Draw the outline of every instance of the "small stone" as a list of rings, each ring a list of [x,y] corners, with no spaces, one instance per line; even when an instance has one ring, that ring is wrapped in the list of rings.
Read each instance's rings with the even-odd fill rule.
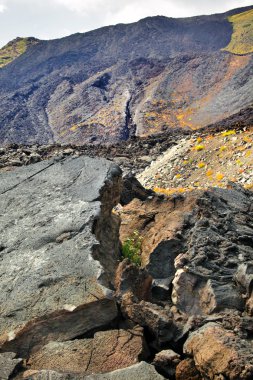
[[[157,370],[162,371],[162,373],[166,373],[169,376],[175,376],[176,368],[180,361],[180,355],[176,353],[172,350],[164,350],[159,352],[159,353],[155,355],[155,358],[152,364],[155,366]]]

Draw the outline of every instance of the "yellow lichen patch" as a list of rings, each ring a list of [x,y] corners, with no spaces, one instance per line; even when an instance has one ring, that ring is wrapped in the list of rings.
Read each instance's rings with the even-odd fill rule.
[[[216,176],[217,181],[220,181],[224,178],[224,174],[221,173],[217,173]]]
[[[194,187],[190,187],[186,188],[182,187],[172,188],[162,188],[157,187],[153,188],[153,191],[157,193],[162,194],[169,196],[177,193],[181,193],[188,192],[194,190]]]
[[[221,132],[221,134],[224,138],[225,137],[232,135],[235,135],[236,133],[236,131],[234,130],[227,130],[229,131],[225,131]]]
[[[209,169],[208,169],[206,173],[207,178],[208,177],[211,177],[213,174],[213,170]]]
[[[232,53],[241,55],[248,54],[253,52],[253,9],[248,11],[244,12],[229,17],[228,19],[233,25],[233,31],[232,35],[231,40],[227,47],[223,49]]]
[[[248,136],[244,136],[243,139],[244,142],[248,143],[252,143],[253,142],[252,138],[251,138]]]
[[[205,149],[205,146],[203,145],[196,145],[194,148],[195,151],[201,151]]]
[[[242,152],[246,150],[248,148],[245,146],[239,146],[239,148],[238,146],[236,150],[240,152]]]
[[[70,127],[70,131],[74,131],[73,132],[77,130],[78,129],[78,125],[73,125]]]
[[[253,190],[253,182],[252,184],[248,184],[244,185],[245,189],[249,190]]]
[[[59,136],[62,137],[66,136],[67,132],[68,131],[63,130],[59,132]]]
[[[198,168],[203,168],[207,165],[203,162],[199,162],[197,165]]]
[[[243,163],[239,158],[238,160],[237,158],[236,163],[238,166],[242,166],[243,164]]]

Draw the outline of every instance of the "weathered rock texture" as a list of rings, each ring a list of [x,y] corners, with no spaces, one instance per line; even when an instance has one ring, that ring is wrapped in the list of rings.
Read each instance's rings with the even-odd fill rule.
[[[180,311],[191,315],[208,314],[229,308],[241,311],[245,309],[245,298],[249,298],[251,294],[253,243],[252,245],[253,225],[252,193],[245,191],[239,187],[234,186],[234,188],[225,190],[216,188],[209,191],[189,193],[185,196],[177,196],[170,199],[155,199],[144,202],[136,200],[126,206],[122,215],[121,234],[122,241],[134,230],[138,230],[143,239],[142,248],[142,264],[155,280],[153,292],[154,297],[165,298],[165,291],[167,286],[167,301],[171,300],[176,305]]]
[[[253,278],[253,194],[232,182],[227,189],[212,188],[206,191],[197,191],[169,197],[152,195],[142,200],[136,199],[112,212],[112,208],[120,200],[121,184],[121,172],[117,165],[103,159],[80,158],[63,158],[71,153],[66,150],[62,158],[53,159],[10,171],[1,171],[0,192],[0,275],[0,348],[1,374],[4,379],[71,380],[128,379],[163,379],[156,370],[166,377],[178,380],[251,380],[253,376],[253,324],[252,320]],[[142,238],[141,257],[142,267],[135,266],[128,258],[120,262],[119,221],[116,213],[121,213],[122,223],[120,231],[122,242],[136,229]],[[142,359],[152,362],[154,366],[143,363],[135,364]]]
[[[28,365],[31,369],[44,369],[57,371],[65,373],[88,374],[109,372],[118,369],[127,367],[136,363],[141,359],[146,357],[143,339],[142,328],[138,328],[131,330],[116,330],[100,332],[96,333],[93,339],[83,339],[64,342],[50,342],[40,350],[30,357]]]
[[[222,379],[241,380],[239,379],[249,380],[253,378],[253,346],[252,342],[246,341],[240,338],[232,331],[225,330],[222,326],[216,323],[208,323],[202,327],[202,328],[191,334],[184,346],[185,353],[193,355],[196,366],[202,375],[212,379]]]
[[[31,351],[52,340],[65,341],[79,336],[95,328],[109,324],[118,314],[115,301],[112,296],[112,279],[118,259],[118,222],[111,214],[111,209],[119,201],[121,172],[117,166],[103,159],[92,160],[86,157],[72,159],[52,160],[22,168],[15,172],[1,173],[0,188],[0,253],[1,257],[0,268],[1,277],[0,288],[0,349],[15,352],[26,357]]]
[[[176,353],[172,350],[163,350],[156,354],[155,358],[153,362],[153,365],[168,376],[175,376],[175,372],[177,365],[181,362],[180,355]]]
[[[121,205],[125,205],[129,203],[134,199],[137,198],[141,200],[145,200],[149,197],[154,195],[154,193],[152,190],[148,190],[144,188],[138,180],[137,180],[133,174],[129,174],[124,177],[123,184],[123,190],[121,194],[120,201]]]
[[[42,380],[104,380],[157,380],[164,380],[164,377],[158,374],[153,366],[148,364],[144,362],[139,363],[124,369],[120,369],[109,373],[101,374],[89,375],[65,374],[61,374],[54,371],[45,371],[43,370],[36,373],[32,373],[32,370],[25,379]]]
[[[14,372],[17,368],[22,362],[22,359],[18,358],[16,358],[16,354],[14,353],[6,352],[1,354],[0,355],[0,379],[3,380],[8,380],[10,376],[14,374]]]
[[[190,359],[185,359],[180,362],[176,369],[176,380],[203,380],[202,376],[200,374],[196,368],[195,365],[194,360]]]
[[[253,193],[231,182],[227,189],[212,188],[207,191],[198,191],[169,197],[148,199],[142,202],[136,198],[122,210],[121,238],[123,242],[136,229],[142,237],[142,248],[141,252],[142,266],[133,282],[131,271],[121,270],[121,281],[117,281],[117,289],[121,289],[121,303],[124,314],[133,321],[147,328],[153,338],[152,347],[164,347],[178,349],[189,333],[193,332],[185,343],[184,352],[187,356],[174,370],[177,380],[226,379],[251,379],[253,375],[252,369],[253,351],[252,333],[253,327],[250,317],[252,313],[253,250]],[[147,279],[149,274],[153,279],[149,287],[149,298],[140,296],[134,285],[142,278],[144,273]],[[173,374],[173,363],[166,369],[166,361],[160,352],[154,362],[159,369]],[[127,283],[131,284],[126,292],[123,285]]]

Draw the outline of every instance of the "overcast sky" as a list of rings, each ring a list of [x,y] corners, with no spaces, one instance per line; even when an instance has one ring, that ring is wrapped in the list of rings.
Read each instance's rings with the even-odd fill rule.
[[[235,8],[251,5],[253,0],[158,0],[0,0],[0,47],[17,36],[23,37],[32,36],[42,39],[48,39],[57,38],[77,32],[85,32],[102,26],[120,23],[127,23],[136,21],[147,16],[160,15],[164,15],[170,17],[185,17],[203,14],[220,13]]]

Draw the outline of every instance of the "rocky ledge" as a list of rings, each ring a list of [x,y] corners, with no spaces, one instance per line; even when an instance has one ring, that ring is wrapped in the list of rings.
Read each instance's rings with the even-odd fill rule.
[[[121,240],[125,241],[133,232],[142,239],[141,256],[141,268],[137,277],[136,268],[129,262],[125,261],[119,265],[117,272],[117,283],[122,312],[126,317],[146,328],[149,333],[150,344],[158,351],[163,349],[154,359],[155,366],[166,376],[176,376],[176,380],[205,379],[253,379],[253,343],[252,338],[253,294],[252,290],[253,276],[253,193],[245,190],[237,184],[230,183],[227,189],[213,188],[206,191],[196,191],[169,197],[150,197],[145,201],[135,199],[121,210],[122,221],[120,231]],[[172,349],[177,353],[166,352]],[[179,363],[177,354],[181,354]]]
[[[125,379],[156,380],[162,379],[191,380],[249,380],[253,378],[253,287],[253,193],[231,183],[229,189],[213,189],[166,197],[147,193],[135,183],[135,188],[123,197],[121,171],[117,165],[104,159],[92,159],[84,156],[74,158],[63,156],[1,173],[0,188],[0,299],[0,379],[75,380]],[[134,232],[141,238],[141,267],[121,257],[121,243]],[[112,212],[113,207],[119,203],[120,197],[124,199],[121,211]]]

